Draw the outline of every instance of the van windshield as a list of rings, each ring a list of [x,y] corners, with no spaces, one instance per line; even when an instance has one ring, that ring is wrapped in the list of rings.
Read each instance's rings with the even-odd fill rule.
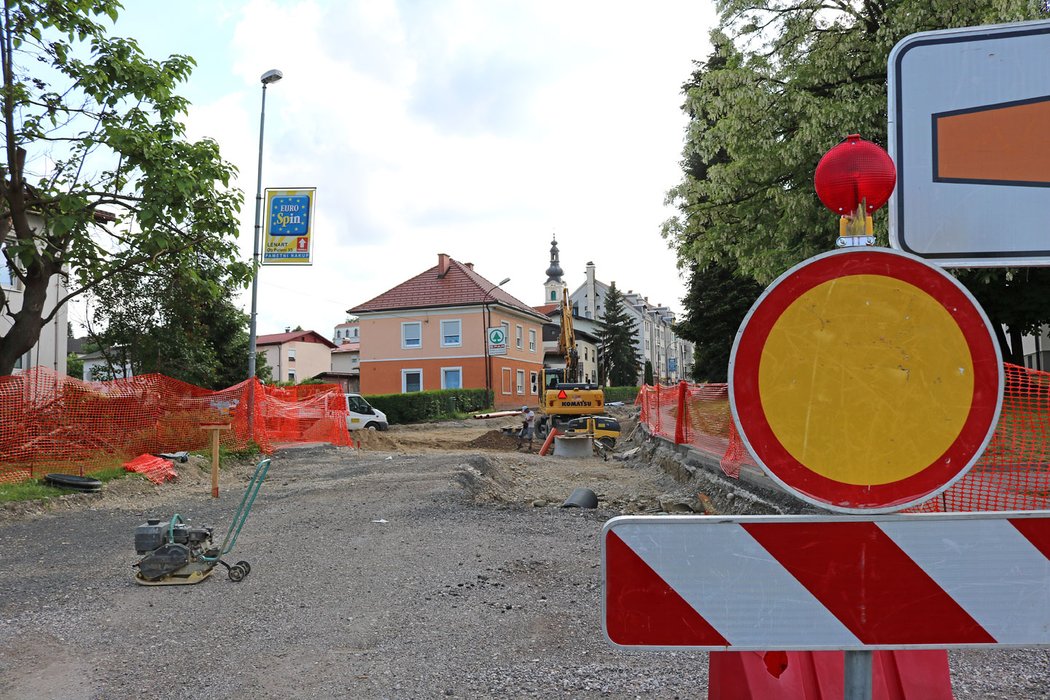
[[[348,399],[348,406],[349,410],[359,413],[372,413],[372,410],[369,404],[360,397],[354,396],[350,396]]]

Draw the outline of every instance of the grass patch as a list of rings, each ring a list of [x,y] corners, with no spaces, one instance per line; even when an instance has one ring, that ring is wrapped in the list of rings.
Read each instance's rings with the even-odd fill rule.
[[[47,483],[44,478],[39,478],[16,483],[6,483],[0,484],[0,503],[9,502],[46,499],[74,493],[81,493],[78,490],[53,486]],[[104,483],[117,479],[126,478],[129,473],[121,466],[119,467],[109,467],[86,474]]]
[[[45,483],[42,479],[10,484],[0,484],[0,503],[22,501],[37,500],[55,497],[76,492],[74,490],[54,487]]]
[[[47,499],[69,494],[83,493],[75,489],[58,487],[48,484],[42,476],[37,479],[30,479],[15,483],[0,483],[0,503]],[[145,478],[144,475],[128,472],[121,464],[85,472],[85,476],[97,479],[104,484],[110,481],[132,477]]]
[[[131,472],[129,472],[122,466],[108,467],[100,470],[91,472],[85,475],[99,480],[105,483],[111,480],[125,478],[132,474],[136,476],[142,477],[143,475]]]
[[[220,469],[223,469],[234,464],[240,464],[246,462],[257,462],[261,454],[261,450],[258,444],[253,441],[249,441],[244,448],[229,448],[220,444],[219,449],[219,461]],[[206,449],[193,451],[190,453],[199,456],[207,460],[209,466],[213,455],[210,447]]]

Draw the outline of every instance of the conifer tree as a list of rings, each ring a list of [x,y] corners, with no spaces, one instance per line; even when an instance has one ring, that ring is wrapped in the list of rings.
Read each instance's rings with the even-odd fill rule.
[[[692,380],[703,382],[727,382],[729,359],[736,332],[748,311],[763,291],[763,287],[752,279],[741,275],[736,270],[714,261],[704,267],[694,264],[691,269],[688,293],[683,300],[686,310],[684,318],[675,327],[676,334],[694,343],[694,363],[692,369]]]
[[[613,281],[606,297],[604,314],[599,318],[602,328],[599,332],[599,336],[601,373],[611,386],[635,386],[639,380],[640,364],[635,343],[636,322],[627,313],[624,307],[623,297]]]

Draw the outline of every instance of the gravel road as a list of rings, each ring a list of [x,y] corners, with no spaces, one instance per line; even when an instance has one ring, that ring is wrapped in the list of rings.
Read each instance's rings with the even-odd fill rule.
[[[206,472],[193,463],[181,466],[179,482],[158,487],[136,479],[112,483],[103,494],[71,496],[47,507],[21,506],[0,511],[0,698],[530,698],[704,698],[708,694],[706,653],[623,651],[607,645],[601,631],[598,535],[605,520],[628,510],[650,510],[691,493],[655,467],[635,462],[555,459],[498,450],[408,452],[393,446],[385,451],[320,448],[280,450],[232,556],[252,562],[251,576],[235,584],[219,573],[197,586],[141,587],[132,581],[134,529],[149,516],[168,518],[176,511],[193,525],[213,525],[223,533],[239,501],[250,465],[224,469],[222,498],[210,499]],[[1050,675],[1046,650],[952,652],[953,682],[957,698],[1047,698]],[[598,510],[557,508],[575,486],[590,486],[603,497]],[[462,427],[464,441],[480,434]]]

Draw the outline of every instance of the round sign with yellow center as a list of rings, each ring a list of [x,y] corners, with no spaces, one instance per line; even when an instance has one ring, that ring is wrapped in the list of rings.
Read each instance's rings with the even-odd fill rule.
[[[1002,359],[987,317],[968,291],[947,273],[915,256],[889,249],[869,248],[830,252],[799,264],[770,285],[749,312],[737,334],[730,360],[729,379],[730,406],[738,432],[750,453],[769,476],[806,501],[840,512],[888,512],[912,506],[946,489],[974,465],[993,434],[1001,408],[1003,379]]]

